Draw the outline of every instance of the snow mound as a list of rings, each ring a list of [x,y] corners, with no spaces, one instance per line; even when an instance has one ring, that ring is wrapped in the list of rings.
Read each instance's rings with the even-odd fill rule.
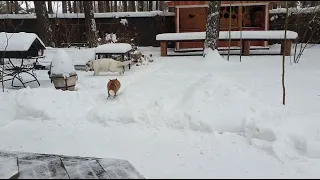
[[[76,71],[74,67],[73,61],[70,57],[66,52],[66,51],[62,49],[58,49],[53,58],[52,61],[51,73],[54,75],[62,75],[65,77],[69,77],[71,73],[77,72]]]

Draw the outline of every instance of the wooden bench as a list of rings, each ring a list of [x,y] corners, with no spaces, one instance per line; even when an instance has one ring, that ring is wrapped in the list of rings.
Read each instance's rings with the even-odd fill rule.
[[[128,58],[129,61],[130,59],[130,52],[132,51],[132,47],[130,44],[124,43],[107,43],[109,44],[104,44],[99,46],[95,48],[95,58],[98,59],[105,57],[106,58],[112,58],[113,55],[120,55],[121,57],[120,61],[125,61],[125,54]],[[131,69],[131,63],[129,63],[129,69]]]
[[[285,31],[242,31],[242,38],[240,38],[240,31],[231,31],[231,41],[238,41],[242,40],[242,45],[241,50],[243,55],[248,56],[250,55],[250,41],[259,41],[278,40],[282,40],[281,47],[281,54],[284,54],[286,56],[290,56],[291,50],[292,41],[297,39],[298,35],[296,32],[291,31],[287,31],[286,41],[284,38]],[[186,33],[170,33],[158,34],[155,40],[160,41],[161,51],[161,56],[167,56],[168,42],[204,42],[205,40],[206,32],[190,32]],[[219,41],[229,41],[229,31],[219,31]]]

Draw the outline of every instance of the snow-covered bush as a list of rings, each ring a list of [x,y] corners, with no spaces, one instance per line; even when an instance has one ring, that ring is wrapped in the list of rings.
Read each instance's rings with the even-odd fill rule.
[[[52,60],[51,69],[51,75],[52,77],[57,76],[62,76],[66,78],[75,73],[76,71],[74,67],[73,61],[64,49],[59,49],[58,50],[55,54]]]

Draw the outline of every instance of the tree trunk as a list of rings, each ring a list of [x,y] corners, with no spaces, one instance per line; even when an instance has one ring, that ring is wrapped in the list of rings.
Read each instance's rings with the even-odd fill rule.
[[[103,3],[105,1],[98,1],[98,12],[101,13],[103,12],[103,6],[104,8]]]
[[[286,97],[285,99],[286,94],[285,83],[285,55],[286,47],[287,43],[285,43],[286,39],[288,24],[288,17],[289,11],[287,1],[286,2],[286,11],[285,28],[284,40],[283,44],[284,42],[283,46],[284,44],[283,50],[284,48],[283,52],[282,63],[282,92],[283,90],[282,95],[282,101],[283,105],[285,105]]]
[[[117,1],[114,1],[113,7],[113,11],[116,12],[117,12],[117,7],[118,9],[117,5]]]
[[[18,1],[14,1],[14,12],[15,14],[19,14],[19,6]]]
[[[138,11],[143,11],[143,1],[138,1]]]
[[[77,1],[73,1],[73,12],[75,13],[79,12],[77,10]]]
[[[129,11],[131,12],[135,12],[136,10],[135,5],[135,1],[129,1]]]
[[[105,4],[106,13],[107,12],[111,12],[110,5],[110,1],[106,1]]]
[[[123,7],[123,12],[127,12],[128,10],[127,1],[122,1]]]
[[[48,13],[45,1],[33,1],[34,3],[35,13],[36,13],[38,29],[40,30],[39,33],[40,38],[42,39],[46,46],[50,46],[55,47],[53,39],[53,34],[50,21],[48,15]]]
[[[93,5],[93,11],[95,14],[96,10],[96,6],[95,1],[92,1]]]
[[[25,1],[26,9],[26,10],[28,14],[29,8],[28,1]]]
[[[47,1],[48,3],[48,12],[49,14],[53,14],[52,1]]]
[[[83,1],[78,1],[79,5],[79,8],[78,12],[83,13],[84,13],[84,6]]]
[[[11,2],[13,1],[6,1],[7,12],[8,14],[12,14],[13,13],[12,10],[12,6]]]
[[[164,1],[159,1],[159,9],[160,11],[164,11],[164,7],[165,9],[164,5]]]
[[[148,11],[153,11],[153,1],[148,1],[149,5],[148,3]]]
[[[217,49],[218,43],[220,24],[220,9],[221,1],[208,1],[208,4],[209,6],[207,10],[206,32],[206,37],[204,47],[206,48],[210,48],[213,50]]]
[[[67,1],[62,1],[62,13],[67,13]]]
[[[69,13],[72,13],[72,8],[71,1],[69,1],[67,3],[68,5],[68,9]]]
[[[97,35],[96,24],[95,22],[93,8],[92,1],[83,1],[84,10],[85,18],[85,23],[87,39],[88,43],[90,48],[98,46],[97,45],[97,39],[98,39]]]
[[[156,1],[156,10],[159,10],[159,1]]]

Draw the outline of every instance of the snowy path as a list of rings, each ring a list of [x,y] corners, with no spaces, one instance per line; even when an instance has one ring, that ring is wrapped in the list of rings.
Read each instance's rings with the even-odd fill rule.
[[[292,164],[288,161],[283,162],[283,157],[278,155],[281,150],[281,144],[272,148],[272,142],[278,143],[276,133],[267,128],[259,128],[260,136],[255,135],[257,120],[264,120],[277,114],[279,110],[270,107],[251,97],[251,93],[240,85],[214,71],[211,63],[205,62],[199,57],[169,57],[156,59],[155,63],[148,66],[135,67],[123,76],[102,75],[94,78],[91,73],[79,72],[78,92],[63,92],[54,90],[51,84],[45,87],[31,89],[29,88],[0,94],[0,105],[0,149],[40,153],[60,154],[78,156],[110,157],[129,160],[145,178],[272,178],[281,177],[285,178],[314,177],[320,176],[316,169],[307,169],[303,167],[303,161]],[[116,77],[121,81],[122,87],[119,96],[113,100],[106,100],[106,86],[108,79]],[[46,71],[41,73],[40,79],[47,79]],[[319,161],[313,161],[309,159],[309,164],[314,162],[315,168]],[[260,142],[264,147],[256,146]]]

